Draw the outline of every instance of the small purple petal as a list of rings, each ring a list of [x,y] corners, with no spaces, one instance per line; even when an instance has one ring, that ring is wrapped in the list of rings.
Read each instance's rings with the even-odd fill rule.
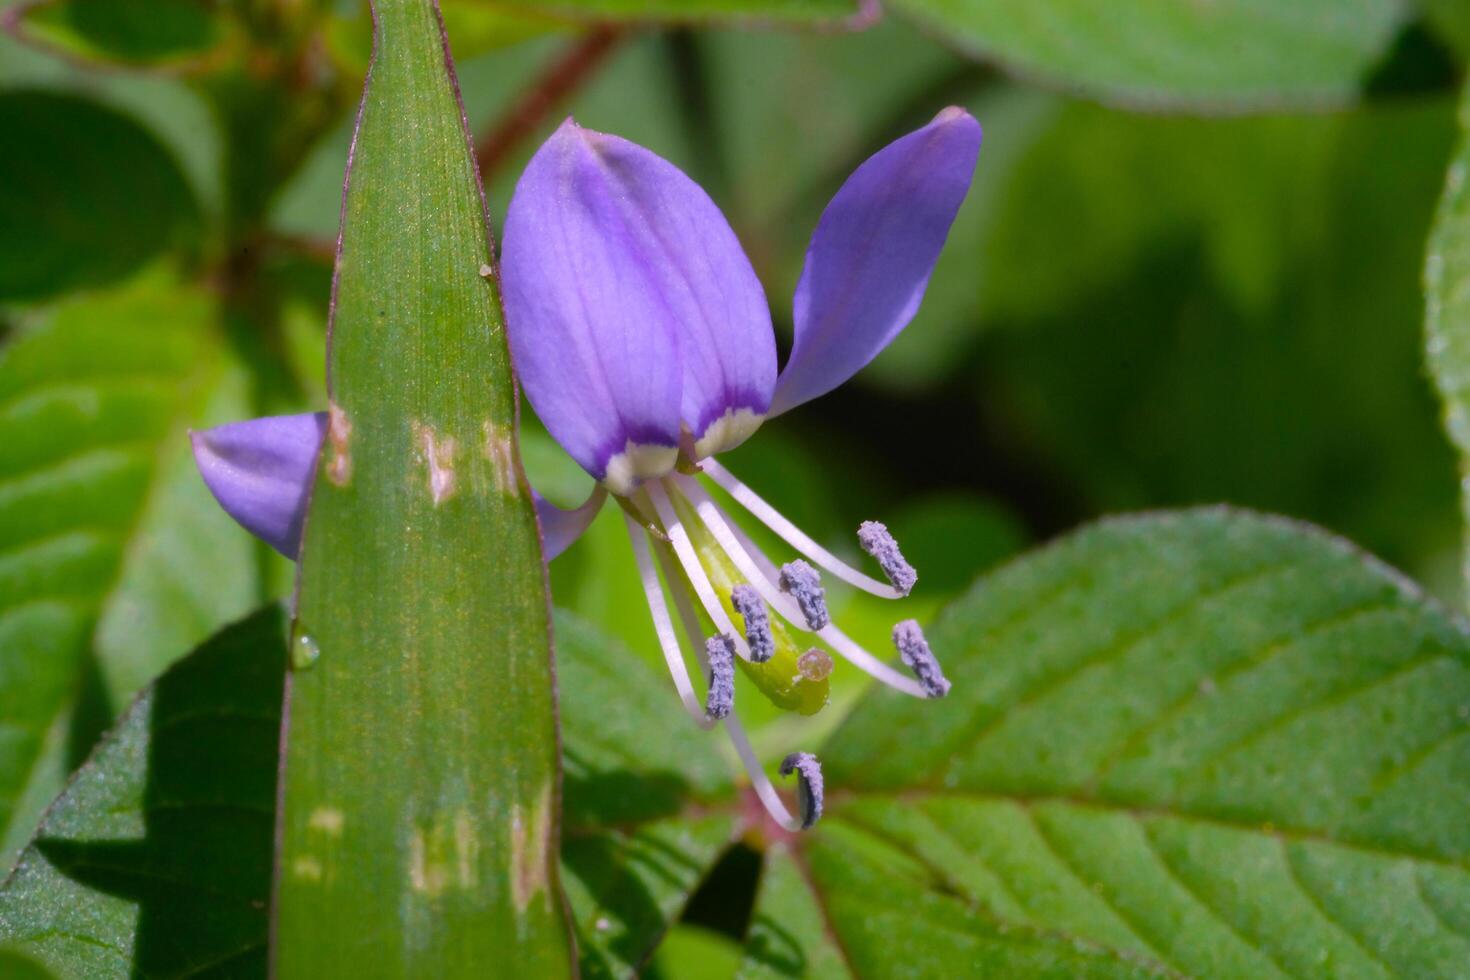
[[[675,454],[658,451],[619,465],[613,459],[630,444],[676,448],[682,424],[699,440],[717,421],[742,408],[761,414],[768,407],[775,376],[774,341],[764,295],[728,224],[708,196],[673,165],[627,140],[583,129],[568,119],[534,156],[517,186],[505,223],[502,273],[510,343],[527,396],[550,432],[582,466],[617,492],[627,493],[643,478],[671,470]]]
[[[537,492],[532,492],[543,536],[544,558],[548,562],[560,555],[586,531],[601,510],[606,498],[606,490],[598,484],[583,504],[574,509],[562,509],[551,503]]]
[[[190,433],[196,464],[206,484],[223,509],[242,526],[292,560],[298,553],[308,498],[327,425],[327,413],[311,413],[298,415],[266,417]]]
[[[964,110],[952,106],[940,112],[930,124],[888,145],[858,167],[829,203],[812,238],[794,300],[795,337],[791,355],[777,383],[771,414],[780,413],[836,388],[873,359],[908,323],[917,311],[945,239],[969,187],[981,142],[980,124]]]

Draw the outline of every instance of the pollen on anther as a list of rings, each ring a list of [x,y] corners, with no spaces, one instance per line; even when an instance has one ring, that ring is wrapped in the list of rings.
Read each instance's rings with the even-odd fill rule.
[[[775,643],[766,608],[757,590],[748,583],[736,586],[731,592],[731,602],[735,610],[743,618],[747,643],[750,651],[750,660],[755,663],[767,662],[774,655]]]
[[[706,653],[710,674],[709,688],[706,699],[706,714],[712,718],[722,719],[728,716],[733,708],[734,696],[734,668],[735,646],[733,638],[725,634],[717,634],[706,639]]]
[[[794,772],[798,775],[798,799],[802,829],[809,829],[822,816],[824,787],[821,765],[816,756],[805,752],[789,754],[780,765],[781,776],[788,776]]]
[[[830,620],[825,600],[825,590],[821,583],[819,573],[805,561],[798,559],[781,566],[779,577],[779,585],[782,591],[791,595],[798,604],[809,628],[819,630],[827,626]]]
[[[917,572],[904,558],[894,537],[882,523],[871,521],[861,523],[858,532],[859,542],[864,551],[876,560],[890,583],[900,594],[907,596],[912,590],[917,581]]]
[[[919,624],[914,620],[904,620],[893,627],[893,640],[902,661],[913,673],[928,698],[942,698],[949,692],[951,685],[944,675],[937,659],[933,654]]]

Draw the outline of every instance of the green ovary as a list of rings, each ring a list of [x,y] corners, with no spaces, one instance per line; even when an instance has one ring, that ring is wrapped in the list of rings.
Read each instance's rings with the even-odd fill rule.
[[[798,644],[790,628],[770,609],[769,620],[775,643],[775,654],[768,660],[758,665],[737,657],[737,662],[745,674],[774,705],[807,716],[818,713],[829,701],[830,685],[827,675],[815,680],[802,672],[798,665],[798,659],[804,651]],[[687,531],[701,563],[732,623],[742,623],[730,600],[732,589],[746,581],[682,495],[670,494],[680,520]]]

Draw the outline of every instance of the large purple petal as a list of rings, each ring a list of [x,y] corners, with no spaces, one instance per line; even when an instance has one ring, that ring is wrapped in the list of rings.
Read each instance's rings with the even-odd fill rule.
[[[327,425],[327,413],[311,413],[298,415],[266,417],[190,433],[196,463],[205,483],[225,511],[241,525],[292,560],[298,552],[308,498]]]
[[[767,408],[775,376],[774,343],[763,293],[729,226],[708,196],[670,163],[626,140],[583,129],[568,119],[536,154],[519,182],[506,219],[502,265],[509,334],[517,368],[530,400],[550,432],[582,466],[617,492],[627,492],[641,477],[660,474],[672,466],[682,423],[698,437],[729,410],[743,407],[760,414]],[[663,449],[617,460],[630,443]]]
[[[891,143],[859,166],[829,203],[812,238],[794,300],[795,337],[791,355],[777,383],[771,413],[780,413],[836,388],[873,359],[907,325],[917,311],[945,239],[969,187],[981,142],[981,129],[976,120],[962,109],[950,106],[926,126]]]

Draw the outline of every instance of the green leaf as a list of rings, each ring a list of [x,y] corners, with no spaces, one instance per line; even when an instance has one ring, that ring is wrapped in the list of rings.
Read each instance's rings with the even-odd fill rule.
[[[282,979],[341,975],[478,977],[490,962],[509,973],[552,978],[572,972],[570,930],[558,892],[555,852],[558,818],[557,738],[547,602],[534,511],[515,448],[513,390],[500,312],[485,268],[490,256],[483,205],[437,10],[431,0],[384,0],[376,4],[377,40],[347,181],[328,361],[332,424],[310,507],[299,566],[299,597],[288,705],[273,963]]]
[[[206,217],[220,210],[222,152],[218,121],[202,94],[183,79],[165,74],[89,70],[73,62],[49,56],[0,31],[0,90],[27,93],[41,90],[78,97],[116,111],[141,127],[164,147],[187,180],[191,192]]]
[[[54,804],[0,894],[0,944],[63,977],[220,976],[263,978],[282,680],[285,671],[284,616],[273,605],[226,629],[169,671],[139,697]]]
[[[984,580],[940,617],[929,636],[955,687],[945,702],[923,704],[882,691],[857,708],[823,751],[830,805],[823,825],[797,841],[802,881],[783,871],[767,883],[748,956],[751,975],[797,976],[780,963],[830,961],[833,943],[868,975],[916,975],[1461,976],[1470,957],[1470,790],[1470,632],[1394,572],[1338,540],[1294,522],[1216,509],[1101,522]],[[830,941],[811,931],[812,906],[824,910]]]
[[[240,615],[259,600],[252,546],[217,507],[193,469],[184,428],[236,419],[246,412],[245,379],[212,326],[213,302],[202,290],[181,288],[157,273],[120,290],[66,303],[0,353],[0,652],[0,825],[6,868],[62,779],[136,690],[222,623]]]
[[[1386,56],[1404,19],[1400,0],[1218,0],[1208,3],[1182,3],[1175,0],[1125,0],[1102,7],[1091,0],[894,0],[893,6],[981,58],[992,59],[1018,73],[1108,101],[1138,106],[1276,110],[1285,105],[1316,105],[1345,102],[1357,97],[1375,66]]]
[[[264,977],[278,734],[285,656],[282,615],[274,605],[227,629],[160,679],[128,712],[53,807],[15,875],[0,892],[0,968],[11,950],[69,977],[193,976],[228,970],[231,977]],[[632,976],[730,840],[736,825],[728,768],[715,751],[715,735],[693,737],[669,689],[632,654],[569,616],[557,618],[559,680],[566,719],[566,827],[561,866],[576,919],[584,977]]]
[[[1436,27],[1441,37],[1452,46],[1462,57],[1470,56],[1470,8],[1457,0],[1421,0],[1420,5],[1424,10],[1429,23]]]
[[[1470,186],[1466,185],[1470,167],[1470,86],[1460,105],[1461,143],[1450,165],[1429,247],[1424,272],[1426,304],[1425,315],[1428,362],[1443,404],[1444,424],[1451,440],[1460,452],[1462,474],[1470,478]],[[1466,523],[1470,525],[1470,483],[1462,482],[1462,507]],[[1466,582],[1470,580],[1470,538],[1466,540],[1462,567]]]
[[[174,66],[203,58],[227,35],[220,6],[200,0],[150,0],[146,5],[129,0],[43,0],[22,6],[17,24],[21,37],[47,45],[73,56],[131,66]]]
[[[0,130],[17,152],[0,153],[0,299],[36,299],[77,287],[105,283],[125,275],[165,249],[187,244],[197,222],[197,208],[189,187],[172,157],[152,136],[126,116],[85,99],[43,91],[0,91]]]
[[[753,18],[805,21],[831,20],[854,15],[857,11],[856,0],[497,0],[497,6],[540,14],[599,20],[628,20],[636,23],[665,19],[681,22],[716,19]]]
[[[583,977],[633,976],[736,832],[729,765],[714,751],[720,734],[695,732],[669,686],[627,649],[576,618],[562,612],[556,619],[558,677],[564,733],[564,809],[563,878],[575,918]]]

